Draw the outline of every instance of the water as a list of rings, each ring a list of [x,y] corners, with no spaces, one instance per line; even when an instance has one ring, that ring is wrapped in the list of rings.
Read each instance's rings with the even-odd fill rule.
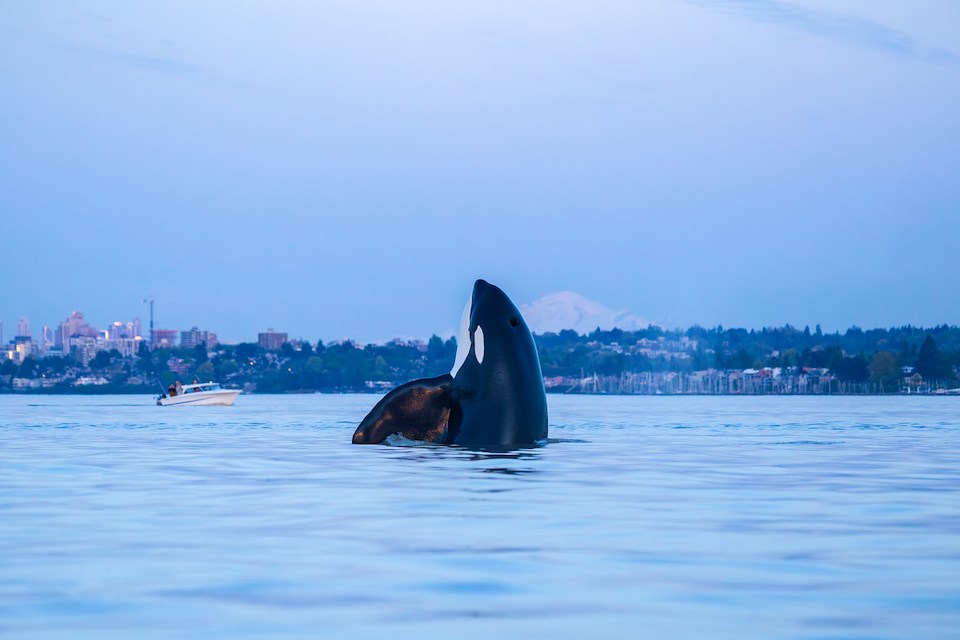
[[[747,397],[550,397],[551,444],[511,455],[488,455],[441,447],[352,446],[351,433],[376,396],[305,396],[241,396],[234,407],[157,408],[145,397],[0,397],[0,636],[7,638],[624,638],[959,638],[960,632],[960,407],[956,398]]]

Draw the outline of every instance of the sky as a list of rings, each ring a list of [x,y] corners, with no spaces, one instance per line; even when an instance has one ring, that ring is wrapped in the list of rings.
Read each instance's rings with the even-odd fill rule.
[[[348,337],[366,342],[452,331],[476,277],[499,285],[520,305],[555,291],[570,291],[668,326],[823,326],[824,330],[960,322],[960,40],[960,4],[952,0],[594,0],[380,1],[168,2],[0,0],[0,319],[10,340],[20,316],[28,316],[35,334],[79,309],[97,326],[149,314],[142,298],[155,297],[157,327],[216,331],[223,341],[244,341],[269,328],[314,341]]]

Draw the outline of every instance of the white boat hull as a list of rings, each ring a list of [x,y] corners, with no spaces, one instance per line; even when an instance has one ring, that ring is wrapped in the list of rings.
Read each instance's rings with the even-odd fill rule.
[[[178,406],[183,405],[206,406],[216,405],[227,406],[232,405],[236,398],[240,394],[240,390],[220,389],[216,390],[197,392],[159,398],[156,403],[161,406]]]

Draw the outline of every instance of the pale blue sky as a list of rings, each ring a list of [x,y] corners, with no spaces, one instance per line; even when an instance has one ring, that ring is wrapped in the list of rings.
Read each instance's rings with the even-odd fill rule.
[[[77,308],[98,324],[148,313],[140,298],[156,295],[160,327],[214,329],[226,340],[245,340],[270,327],[313,340],[350,336],[366,341],[452,330],[475,277],[502,286],[518,304],[564,289],[672,326],[694,324],[756,327],[821,323],[825,329],[960,322],[960,254],[960,4],[951,0],[874,1],[728,0],[405,2],[57,2],[0,0],[0,315],[9,338],[20,315],[53,326]]]

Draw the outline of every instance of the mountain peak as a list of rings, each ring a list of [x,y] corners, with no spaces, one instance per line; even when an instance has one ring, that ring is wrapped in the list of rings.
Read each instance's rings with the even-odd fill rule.
[[[570,291],[562,291],[546,295],[528,304],[521,305],[520,309],[529,327],[535,333],[558,332],[565,329],[571,329],[580,334],[587,334],[598,328],[606,330],[617,328],[629,331],[641,329],[648,326],[649,322],[625,310],[613,310],[598,302],[590,300],[578,293]]]

